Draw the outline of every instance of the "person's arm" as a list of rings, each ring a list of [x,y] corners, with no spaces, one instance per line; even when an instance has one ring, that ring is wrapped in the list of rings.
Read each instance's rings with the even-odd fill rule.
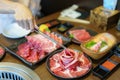
[[[15,12],[15,11],[12,5],[13,5],[15,4],[10,2],[12,1],[6,1],[8,0],[3,1],[5,0],[0,0],[0,14],[14,14]]]
[[[30,4],[30,2],[32,0],[17,0],[18,2],[23,4],[27,6],[28,8]]]
[[[10,13],[14,15],[14,17],[21,27],[22,26],[24,28],[29,29],[33,29],[34,25],[34,23],[33,18],[34,20],[32,13],[29,9],[29,8],[24,5],[23,5],[19,3],[6,0],[0,0],[0,12],[1,14],[9,12],[7,13]]]

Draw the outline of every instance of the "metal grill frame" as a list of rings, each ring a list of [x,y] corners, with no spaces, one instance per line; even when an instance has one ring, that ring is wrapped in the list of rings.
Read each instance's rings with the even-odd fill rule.
[[[0,62],[0,80],[40,80],[39,76],[34,72],[30,69],[22,65],[14,63],[6,62]]]
[[[0,79],[3,80],[24,80],[22,77],[16,74],[9,72],[0,72]]]

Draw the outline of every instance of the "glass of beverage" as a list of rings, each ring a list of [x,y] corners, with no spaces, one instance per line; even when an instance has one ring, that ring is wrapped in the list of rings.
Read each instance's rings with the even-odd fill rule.
[[[103,7],[108,10],[115,10],[117,4],[117,0],[103,0]]]

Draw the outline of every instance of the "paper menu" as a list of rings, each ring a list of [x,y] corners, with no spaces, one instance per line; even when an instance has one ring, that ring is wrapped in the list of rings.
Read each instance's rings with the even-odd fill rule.
[[[103,0],[103,7],[108,10],[115,10],[117,4],[117,0]]]

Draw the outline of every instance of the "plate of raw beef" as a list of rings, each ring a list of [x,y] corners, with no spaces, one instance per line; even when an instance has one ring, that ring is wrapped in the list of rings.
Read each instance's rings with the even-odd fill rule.
[[[49,54],[58,49],[62,47],[61,46],[50,40],[43,36],[44,35],[38,34],[33,34],[28,36],[27,36],[19,41],[8,47],[11,51],[14,51],[10,53],[12,53],[12,54],[21,60],[25,63],[29,65],[31,67],[35,67],[33,66],[40,62],[48,56]],[[53,33],[47,33],[47,35],[55,40],[61,44],[65,45],[69,43],[70,42],[70,38],[67,38],[57,33],[51,32]]]
[[[82,52],[77,51],[72,49],[67,49],[69,48],[65,49],[58,50],[51,54],[47,59],[46,63],[47,69],[51,74],[57,78],[59,78],[61,80],[74,80],[79,78],[79,79],[84,77],[91,71],[92,67],[92,63],[89,57],[87,56]]]
[[[66,31],[66,35],[70,37],[71,39],[72,37],[72,42],[79,44],[88,40],[93,36],[94,36],[98,33],[90,29],[86,29],[82,27],[76,27],[78,28],[74,28],[70,30],[67,32]]]

